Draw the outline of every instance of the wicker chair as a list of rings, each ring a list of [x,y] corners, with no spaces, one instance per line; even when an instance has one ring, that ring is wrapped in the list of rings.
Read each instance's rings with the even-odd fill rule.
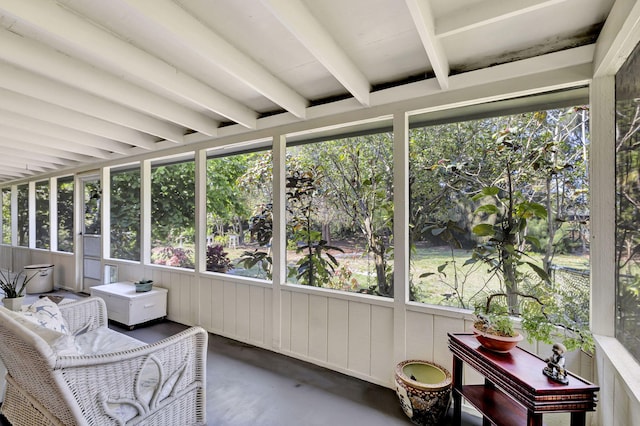
[[[203,328],[194,327],[153,344],[136,343],[133,349],[89,355],[60,355],[45,339],[16,319],[16,315],[0,306],[0,357],[7,370],[6,394],[0,410],[13,426],[30,425],[123,425],[127,424],[154,425],[206,425],[206,359],[208,335]],[[106,307],[101,298],[89,298],[59,306],[60,310],[72,333],[115,333],[130,340],[136,340],[107,328]],[[156,379],[150,381],[143,371],[152,372]]]

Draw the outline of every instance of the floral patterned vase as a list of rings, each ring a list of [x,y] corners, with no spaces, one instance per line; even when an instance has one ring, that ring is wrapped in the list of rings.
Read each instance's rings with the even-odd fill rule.
[[[404,412],[411,419],[412,423],[422,426],[434,426],[440,424],[446,414],[450,404],[452,380],[451,375],[445,368],[431,362],[419,360],[407,360],[397,365],[395,371],[395,385],[397,394]]]

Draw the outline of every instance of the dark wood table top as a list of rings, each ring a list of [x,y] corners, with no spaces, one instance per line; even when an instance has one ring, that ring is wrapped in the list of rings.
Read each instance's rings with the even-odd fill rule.
[[[517,347],[507,353],[498,353],[490,351],[482,347],[473,334],[449,333],[449,346],[454,355],[475,369],[493,383],[502,388],[508,394],[528,408],[536,412],[551,411],[594,410],[597,401],[595,393],[599,390],[599,387],[573,374],[568,374],[569,383],[565,385],[552,381],[541,372],[546,364],[541,358],[521,348]]]

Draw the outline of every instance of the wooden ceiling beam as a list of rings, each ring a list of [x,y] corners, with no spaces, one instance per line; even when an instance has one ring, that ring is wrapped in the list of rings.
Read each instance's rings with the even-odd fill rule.
[[[443,47],[440,41],[435,34],[435,27],[433,15],[428,2],[421,0],[405,0],[407,6],[426,52],[437,80],[441,88],[446,90],[449,86],[448,78],[450,70],[448,61]]]
[[[188,101],[217,113],[249,128],[256,128],[257,113],[244,105],[197,80],[165,62],[100,28],[78,15],[71,12],[57,2],[50,0],[17,2],[13,0],[0,0],[0,11],[38,30],[44,38],[55,37],[58,42],[62,41],[75,52],[82,52],[83,58],[94,65],[109,68],[123,79],[132,78],[149,83],[160,89],[168,91]]]
[[[195,130],[210,136],[216,136],[219,123],[211,118],[182,106],[141,87],[121,79],[114,75],[91,66],[84,62],[63,54],[31,39],[19,36],[6,30],[0,30],[0,57],[6,61],[20,67],[70,86],[83,90],[126,107],[172,122],[180,126]]]
[[[371,85],[366,77],[353,62],[346,53],[300,0],[260,0],[273,14],[312,54],[362,105],[369,106]]]
[[[307,100],[255,61],[189,14],[172,1],[163,2],[161,8],[154,2],[143,0],[122,0],[145,15],[145,18],[150,19],[169,33],[172,38],[178,40],[187,48],[193,51],[207,62],[223,69],[231,75],[295,116],[304,119],[306,115]]]

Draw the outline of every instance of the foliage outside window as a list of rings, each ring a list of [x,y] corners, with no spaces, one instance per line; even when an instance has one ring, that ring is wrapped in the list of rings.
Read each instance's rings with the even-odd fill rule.
[[[11,244],[11,188],[3,188],[1,193],[2,197],[1,201],[2,203],[2,244]]]
[[[141,211],[140,188],[140,168],[122,170],[111,170],[110,181],[110,253],[111,258],[140,261],[140,217]]]
[[[36,218],[36,248],[49,249],[50,245],[50,224],[49,181],[43,181],[41,182],[36,182],[35,186]]]
[[[101,215],[102,193],[102,188],[98,179],[92,179],[83,181],[84,191],[84,233],[90,235],[101,235]]]
[[[262,152],[244,153],[226,156],[208,158],[207,163],[207,237],[206,270],[216,272],[227,272],[233,274],[266,279],[271,279],[271,269],[270,252],[272,219],[271,215],[272,191],[272,161],[271,152]],[[264,221],[267,216],[268,223]]]
[[[160,164],[152,166],[151,181],[151,262],[155,264],[184,268],[194,268],[195,252],[195,163],[190,161],[171,164]]]
[[[29,247],[29,189],[28,184],[17,185],[17,194],[18,216],[17,220],[18,234],[18,239],[17,246]]]
[[[391,133],[380,133],[315,143],[288,147],[286,187],[287,195],[287,254],[288,282],[393,297],[393,188],[392,145],[393,137]]]
[[[57,250],[63,252],[73,252],[74,203],[74,178],[71,176],[57,179],[57,221],[58,245]]]
[[[411,299],[419,302],[474,309],[489,293],[504,292],[510,294],[509,307],[517,310],[517,292],[530,292],[541,277],[550,278],[549,287],[544,287],[543,296],[553,295],[562,298],[564,311],[556,314],[567,316],[580,325],[588,324],[589,299],[588,230],[586,223],[589,217],[587,191],[588,110],[584,106],[414,128],[410,134],[410,189]],[[514,263],[496,261],[502,249],[511,250]],[[522,228],[505,233],[507,223]]]
[[[616,337],[636,359],[640,361],[640,328],[637,324],[640,320],[640,147],[640,133],[638,129],[640,122],[640,47],[636,46],[633,52],[616,75],[616,208],[616,264],[617,268],[616,287]]]

